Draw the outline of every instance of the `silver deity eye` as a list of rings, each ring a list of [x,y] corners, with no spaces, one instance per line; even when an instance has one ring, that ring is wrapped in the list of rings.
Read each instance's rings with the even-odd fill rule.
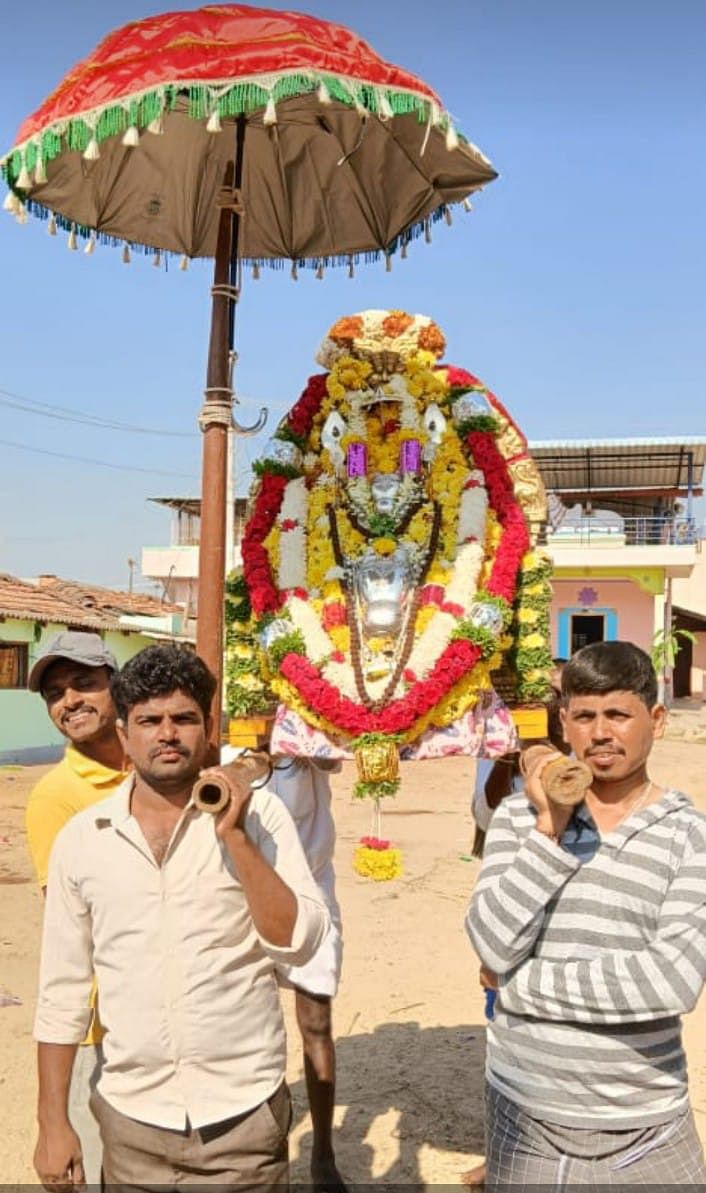
[[[321,433],[321,442],[323,447],[327,449],[336,466],[342,464],[344,459],[344,454],[340,443],[347,431],[347,424],[338,412],[332,411],[326,420]]]
[[[439,406],[435,403],[431,403],[427,408],[424,414],[424,425],[429,435],[431,442],[437,445],[440,443],[447,426],[447,421]]]

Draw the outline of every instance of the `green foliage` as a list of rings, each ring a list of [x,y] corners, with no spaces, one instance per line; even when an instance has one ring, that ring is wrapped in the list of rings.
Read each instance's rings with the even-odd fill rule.
[[[291,465],[282,463],[279,461],[265,458],[254,461],[252,465],[252,470],[256,475],[260,477],[266,474],[284,477],[287,479],[295,479],[301,476],[301,470]]]
[[[381,743],[391,742],[397,745],[402,743],[404,739],[404,734],[387,733],[374,731],[364,733],[351,740],[350,746],[353,750],[377,745]]]
[[[478,414],[462,421],[457,424],[457,431],[460,438],[462,439],[472,432],[489,432],[494,434],[498,432],[499,426],[496,418],[492,415]]]
[[[357,781],[352,792],[355,799],[369,799],[378,800],[395,796],[399,788],[399,780],[382,780],[384,781],[372,782]]]
[[[465,639],[478,646],[481,650],[483,659],[491,658],[498,648],[498,641],[495,635],[490,630],[475,625],[469,621],[460,621],[452,634],[452,639]]]
[[[227,628],[236,623],[246,624],[250,622],[252,612],[247,584],[241,570],[235,570],[226,578],[225,591],[225,623]]]
[[[681,628],[672,627],[667,631],[660,629],[654,635],[651,651],[651,660],[658,675],[674,667],[677,656],[682,648],[684,641],[689,641],[694,645],[697,641],[696,637],[691,631]]]
[[[288,424],[284,423],[278,429],[275,438],[293,443],[302,450],[305,450],[307,442],[307,437],[297,434]]]
[[[370,516],[368,524],[370,532],[377,537],[396,537],[397,521],[393,516],[379,513],[374,513]]]
[[[292,652],[306,656],[306,647],[302,633],[298,630],[293,628],[291,632],[277,638],[267,649],[267,655],[269,666],[274,673],[278,670],[282,660],[288,653]]]

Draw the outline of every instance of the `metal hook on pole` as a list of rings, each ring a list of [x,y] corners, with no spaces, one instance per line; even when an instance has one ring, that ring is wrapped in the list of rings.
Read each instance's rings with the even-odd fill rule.
[[[251,426],[245,426],[239,423],[232,412],[231,415],[231,426],[238,435],[245,436],[256,435],[263,429],[266,424],[268,416],[268,411],[266,407],[261,407],[257,420]],[[230,349],[228,361],[229,382],[233,406],[238,405],[238,399],[233,385],[234,369],[239,355],[235,349]]]
[[[266,424],[268,416],[268,408],[262,407],[259,415],[255,423],[249,426],[242,426],[233,415],[232,420],[233,428],[237,434],[243,436],[254,435],[260,432]]]

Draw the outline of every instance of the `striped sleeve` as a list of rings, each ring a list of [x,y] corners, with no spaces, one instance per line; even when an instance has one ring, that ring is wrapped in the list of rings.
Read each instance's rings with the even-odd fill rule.
[[[542,928],[546,907],[581,865],[579,860],[533,828],[523,836],[519,834],[516,821],[518,814],[524,816],[522,801],[511,798],[502,803],[493,818],[485,846],[483,863],[466,918],[466,930],[482,962],[498,975],[507,974],[528,957]]]
[[[529,958],[501,984],[500,1000],[503,1011],[533,1017],[588,1023],[615,1024],[656,1020],[692,1011],[706,979],[706,836],[701,826],[695,826],[691,833],[683,861],[667,892],[653,939],[643,948],[610,950],[589,960],[548,961]]]

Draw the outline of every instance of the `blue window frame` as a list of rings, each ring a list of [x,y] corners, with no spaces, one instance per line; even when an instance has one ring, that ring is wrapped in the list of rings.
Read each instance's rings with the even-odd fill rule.
[[[557,626],[557,649],[558,657],[567,658],[571,657],[572,620],[573,616],[602,616],[604,622],[603,641],[615,641],[618,636],[618,617],[615,609],[603,607],[587,607],[577,606],[559,610]]]

